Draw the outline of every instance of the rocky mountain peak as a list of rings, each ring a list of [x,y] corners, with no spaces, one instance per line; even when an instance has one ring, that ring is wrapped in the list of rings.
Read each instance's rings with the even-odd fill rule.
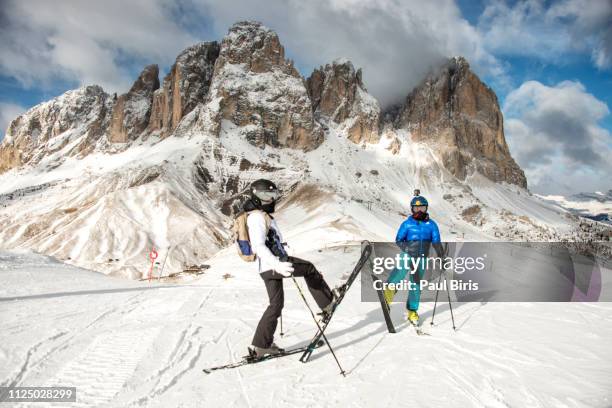
[[[427,76],[407,97],[404,103],[392,115],[394,127],[409,129],[414,140],[435,143],[440,150],[445,167],[458,178],[463,179],[475,169],[494,181],[502,181],[526,187],[526,179],[524,173],[512,158],[505,140],[503,126],[503,117],[495,93],[472,72],[468,63],[463,57],[452,57],[444,65]]]
[[[300,76],[291,61],[285,60],[285,55],[284,48],[281,44],[278,35],[272,30],[258,22],[250,21],[243,21],[235,23],[229,30],[222,42],[219,65],[228,64],[246,64],[251,72],[258,73],[269,72],[277,68],[286,74],[298,77]]]
[[[275,32],[256,22],[240,22],[233,25],[222,42],[219,57],[216,62],[207,108],[203,115],[211,119],[206,121],[213,125],[209,130],[213,133],[218,133],[221,129],[221,121],[226,120],[238,129],[239,134],[251,143],[262,148],[266,145],[311,150],[319,146],[323,139],[322,129],[314,122],[312,108],[304,80],[295,69],[292,62],[284,58],[284,50]]]
[[[128,92],[122,95],[117,98],[113,107],[111,121],[108,136],[109,141],[114,143],[118,142],[123,143],[137,138],[147,127],[149,123],[153,97],[154,92],[159,88],[159,69],[157,65],[148,65],[143,70]]]
[[[315,70],[307,80],[308,88],[314,111],[339,123],[348,118],[354,100],[357,87],[363,88],[361,77],[361,70],[356,73],[352,63],[347,60],[336,60],[331,64],[327,64]]]
[[[6,136],[0,145],[0,173],[12,168],[28,164],[36,164],[43,158],[63,150],[63,156],[83,155],[92,151],[96,143],[104,134],[108,126],[113,100],[100,86],[92,85],[69,91],[60,96],[32,108],[12,121],[9,126]]]
[[[446,64],[448,65],[449,70],[453,71],[454,72],[462,71],[466,74],[469,69],[470,71],[470,67],[469,63],[465,57],[461,56],[455,56],[449,58]]]
[[[183,117],[189,113],[200,103],[204,102],[208,93],[212,79],[215,63],[219,55],[220,47],[217,41],[199,43],[187,48],[179,54],[169,72],[164,79],[162,87],[153,94],[151,115],[149,120],[148,131],[158,133],[163,137],[170,135]]]
[[[128,94],[141,96],[145,97],[149,97],[151,93],[158,89],[160,85],[159,78],[159,69],[157,64],[152,64],[146,66],[141,72],[136,80],[128,92]]]
[[[337,124],[343,124],[350,140],[356,143],[366,142],[375,143],[378,139],[378,129],[380,110],[378,103],[367,91],[363,83],[361,69],[356,71],[352,63],[345,59],[339,59],[331,63],[314,70],[307,80],[308,91],[316,117],[325,120],[330,120]]]

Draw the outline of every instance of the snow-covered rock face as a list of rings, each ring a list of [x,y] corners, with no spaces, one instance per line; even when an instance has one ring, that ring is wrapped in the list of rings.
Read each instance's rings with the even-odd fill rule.
[[[153,94],[159,87],[159,70],[157,65],[148,65],[141,73],[129,91],[129,92],[118,97],[114,104],[110,126],[108,134],[109,141],[115,143],[119,142],[124,143],[130,140],[136,139],[148,126],[151,112]]]
[[[379,139],[379,126],[380,106],[374,98],[368,94],[363,83],[361,70],[355,70],[351,62],[339,60],[314,70],[307,82],[308,90],[316,117],[322,120],[330,120],[343,127],[349,139],[355,143],[376,143]]]
[[[70,91],[48,102],[43,103],[34,107],[11,122],[5,138],[0,146],[0,173],[12,168],[28,164],[34,165],[44,158],[62,150],[60,160],[64,157],[78,155],[84,156],[93,151],[96,144],[105,133],[109,123],[113,102],[111,97],[98,86],[88,86],[79,89]]]
[[[231,27],[227,36],[223,39],[219,56],[216,62],[206,114],[210,115],[213,126],[210,130],[217,133],[220,129],[221,121],[225,120],[239,127],[240,135],[259,148],[268,145],[295,148],[307,151],[314,149],[323,141],[323,132],[319,125],[314,122],[311,103],[303,79],[294,67],[292,62],[284,58],[284,50],[276,34],[268,28],[258,23],[240,22]]]
[[[243,21],[235,24],[229,29],[228,33],[224,38],[221,47],[220,59],[218,64],[218,68],[222,68],[226,64],[245,64],[249,71],[256,73],[263,73],[275,70],[279,70],[288,75],[299,77],[301,76],[294,67],[292,62],[285,59],[284,47],[282,46],[276,33],[267,27],[259,23],[247,21]]]
[[[159,132],[160,136],[165,137],[171,134],[175,130],[182,118],[188,114],[199,104],[204,102],[207,97],[213,74],[215,62],[219,54],[219,44],[214,41],[199,43],[184,50],[177,58],[170,71],[164,79],[162,88],[156,91],[153,97],[151,115],[148,128],[150,132]]]
[[[463,179],[475,170],[497,182],[503,181],[526,188],[526,179],[524,173],[512,158],[505,140],[503,129],[503,117],[495,93],[481,81],[470,69],[466,59],[459,57],[453,57],[440,69],[430,75],[415,89],[410,93],[394,118],[395,128],[409,129],[415,141],[433,142],[439,147],[445,166],[457,177]]]

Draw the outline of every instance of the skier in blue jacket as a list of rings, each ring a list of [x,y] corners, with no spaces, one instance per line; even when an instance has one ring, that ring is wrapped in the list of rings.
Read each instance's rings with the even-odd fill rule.
[[[439,258],[444,256],[437,224],[428,215],[428,201],[422,196],[416,195],[410,202],[412,215],[402,223],[397,233],[395,241],[403,252],[402,259],[405,253],[408,257],[409,269],[413,269],[410,258],[418,258],[424,260],[418,263],[413,272],[409,274],[410,281],[415,283],[414,289],[410,289],[406,306],[408,320],[417,326],[419,318],[417,311],[419,306],[420,296],[420,288],[419,284],[425,272],[424,261],[429,254],[430,246],[433,245]],[[397,283],[403,280],[410,270],[401,267],[395,269],[388,278],[387,283]],[[388,305],[391,304],[396,291],[386,288],[384,295]]]

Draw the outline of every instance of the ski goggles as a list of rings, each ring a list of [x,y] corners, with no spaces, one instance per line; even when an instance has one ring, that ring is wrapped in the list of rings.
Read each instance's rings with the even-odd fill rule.
[[[427,206],[413,206],[412,209],[412,211],[416,213],[417,212],[423,212],[423,213],[427,212]]]
[[[277,200],[279,196],[279,191],[277,190],[272,190],[268,191],[259,191],[255,192],[255,196],[261,200],[261,202],[267,204],[273,202]]]

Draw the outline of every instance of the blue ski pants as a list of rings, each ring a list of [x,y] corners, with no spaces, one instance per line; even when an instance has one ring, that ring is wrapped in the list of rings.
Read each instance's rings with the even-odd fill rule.
[[[407,256],[408,267],[406,268],[402,265],[392,271],[387,280],[387,283],[398,283],[405,279],[406,275],[408,274],[410,282],[414,282],[415,284],[414,290],[409,288],[406,306],[407,309],[417,311],[419,306],[421,290],[420,289],[420,281],[424,275],[424,268],[421,262],[419,262],[415,269],[415,273],[409,273],[413,268],[411,261],[412,258],[408,255],[402,252],[402,257]]]

